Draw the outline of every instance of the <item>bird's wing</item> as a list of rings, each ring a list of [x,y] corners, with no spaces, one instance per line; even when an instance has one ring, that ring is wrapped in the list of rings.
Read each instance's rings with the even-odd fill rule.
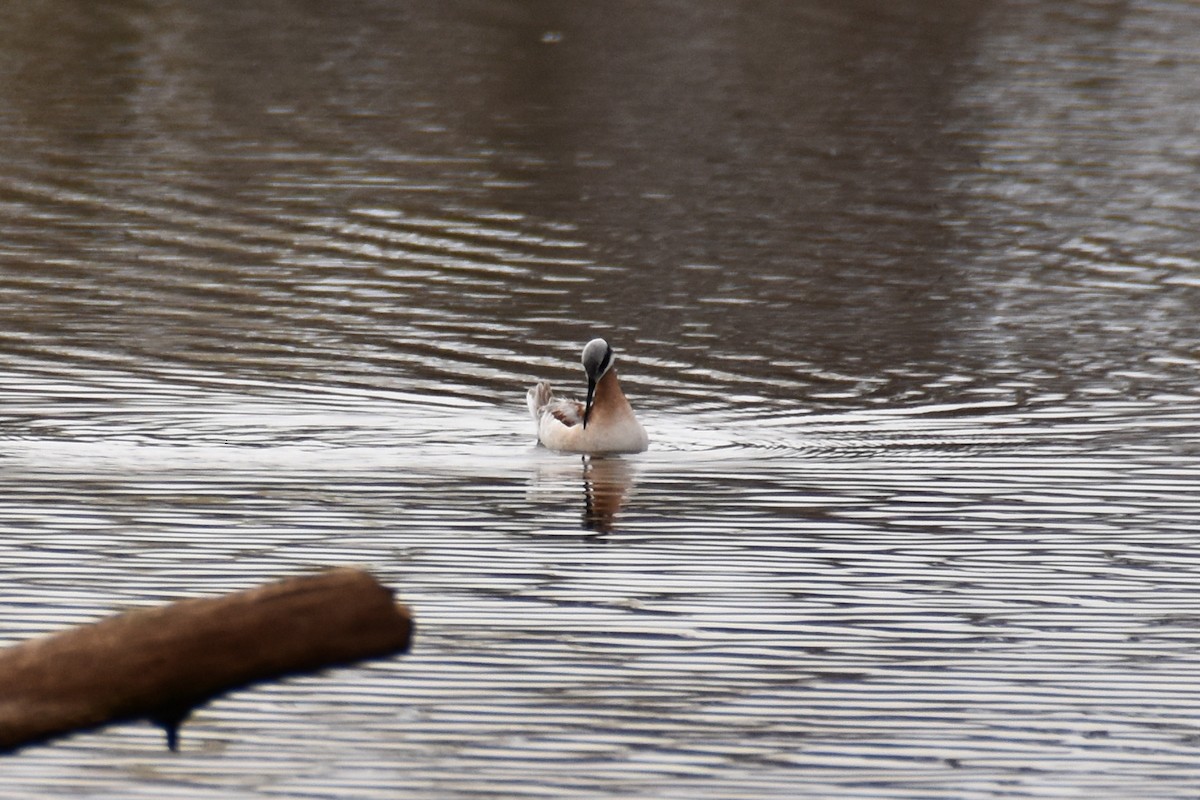
[[[563,398],[556,399],[544,407],[544,411],[552,416],[565,426],[570,427],[581,424],[583,420],[584,406],[577,401]]]
[[[536,420],[543,415],[548,414],[565,426],[570,427],[582,424],[584,411],[583,404],[570,398],[554,397],[550,384],[542,380],[527,392],[527,403],[530,411]]]

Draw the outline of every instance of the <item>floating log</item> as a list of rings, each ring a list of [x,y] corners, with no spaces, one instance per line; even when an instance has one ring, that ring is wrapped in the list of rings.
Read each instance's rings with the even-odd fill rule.
[[[184,600],[156,608],[135,610],[0,650],[0,751],[119,721],[147,718],[166,728],[168,747],[176,749],[178,728],[192,709],[225,692],[265,680],[402,652],[409,647],[413,623],[406,607],[395,604],[391,592],[364,571],[338,568],[314,575],[298,577],[222,597]]]

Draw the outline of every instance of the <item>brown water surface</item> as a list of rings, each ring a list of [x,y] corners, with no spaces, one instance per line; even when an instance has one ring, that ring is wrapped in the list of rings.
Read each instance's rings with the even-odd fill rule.
[[[0,634],[11,642],[128,607],[231,590],[328,565],[363,565],[398,590],[419,617],[419,638],[409,656],[235,693],[198,711],[172,756],[150,725],[120,725],[0,759],[3,796],[392,798],[543,797],[1195,797],[1200,788],[1200,191],[1200,7],[1166,2],[683,2],[215,3],[36,0],[8,8],[0,44]],[[596,334],[616,345],[622,380],[653,440],[647,454],[590,462],[537,449],[522,395],[536,378],[581,391],[579,349]]]

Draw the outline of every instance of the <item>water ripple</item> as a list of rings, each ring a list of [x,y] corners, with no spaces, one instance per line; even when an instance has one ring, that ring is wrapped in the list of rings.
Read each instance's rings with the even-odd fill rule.
[[[6,757],[0,795],[18,797],[904,797],[1195,796],[1200,458],[1194,176],[1198,14],[1186,4],[897,5],[885,14],[807,5],[748,13],[716,3],[619,9],[366,5],[340,14],[257,5],[75,7],[53,2],[15,8],[0,36],[0,261],[0,631],[6,644],[127,608],[237,589],[335,564],[369,568],[415,609],[419,635],[410,655],[238,691],[197,711],[170,759],[150,725],[119,725]],[[623,383],[653,439],[648,453],[586,460],[536,448],[522,394],[534,379],[582,394],[579,345],[598,332],[614,341]]]

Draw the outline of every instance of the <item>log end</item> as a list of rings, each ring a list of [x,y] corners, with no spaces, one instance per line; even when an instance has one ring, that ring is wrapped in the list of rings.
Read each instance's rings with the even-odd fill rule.
[[[113,722],[145,718],[164,728],[169,750],[178,749],[179,729],[193,709],[222,694],[260,682],[405,652],[410,644],[414,625],[407,608],[394,602],[392,592],[364,571],[343,568],[290,579],[221,597],[179,601],[159,608],[133,610],[90,624],[0,650],[0,685],[6,688],[0,704],[0,751]]]

